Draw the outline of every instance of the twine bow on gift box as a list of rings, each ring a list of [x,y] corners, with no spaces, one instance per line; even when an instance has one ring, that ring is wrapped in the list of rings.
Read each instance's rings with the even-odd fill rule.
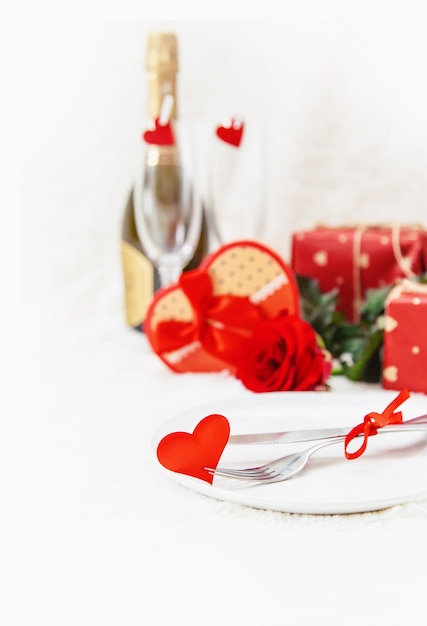
[[[367,229],[390,229],[391,233],[391,243],[394,256],[397,264],[403,275],[409,279],[415,278],[415,274],[411,269],[410,264],[404,256],[402,252],[400,240],[401,225],[393,222],[368,225],[359,225],[355,226],[353,245],[353,272],[354,294],[353,306],[355,319],[357,322],[360,318],[360,308],[362,300],[362,287],[361,270],[363,266],[362,245],[363,236]],[[421,226],[414,224],[411,228],[423,230]]]
[[[401,279],[391,290],[385,300],[385,308],[387,308],[388,304],[393,300],[399,297],[402,293],[419,294],[423,294],[427,295],[427,283],[421,283],[414,280],[406,279]]]
[[[414,280],[401,279],[389,292],[385,300],[384,311],[384,337],[382,383],[385,389],[397,389],[403,386],[414,392],[427,393],[427,344],[426,337],[423,327],[426,318],[427,290],[427,283]],[[420,281],[427,280],[427,276],[420,277]]]
[[[351,280],[352,284],[351,319],[357,324],[360,320],[364,291],[362,277],[362,270],[367,268],[369,264],[369,259],[362,248],[365,234],[374,231],[390,231],[390,241],[396,269],[395,278],[391,277],[390,284],[395,282],[399,275],[403,278],[414,279],[416,275],[414,271],[414,263],[421,251],[416,245],[409,256],[405,256],[402,247],[402,231],[411,231],[422,233],[426,230],[420,224],[409,224],[403,225],[393,222],[367,224],[347,223],[341,224],[340,229],[351,230],[352,234],[351,266],[352,270]],[[336,230],[335,228],[322,224],[317,224],[316,229]],[[424,264],[427,263],[427,248],[425,248],[424,257]]]

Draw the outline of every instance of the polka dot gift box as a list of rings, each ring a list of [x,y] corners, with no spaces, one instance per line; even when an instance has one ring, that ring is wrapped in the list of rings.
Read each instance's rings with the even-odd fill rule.
[[[398,389],[406,388],[410,391],[427,393],[427,334],[426,330],[427,318],[427,284],[421,284],[404,279],[399,285],[392,289],[386,301],[385,310],[385,324],[382,384],[385,389]]]
[[[156,293],[147,313],[144,330],[153,350],[169,368],[176,372],[211,372],[227,370],[234,374],[236,355],[240,353],[247,340],[262,320],[273,318],[284,308],[290,314],[300,315],[300,304],[297,282],[291,269],[274,251],[259,243],[251,241],[237,241],[221,247],[205,259],[198,269],[183,273],[177,284],[160,290]]]
[[[367,290],[395,284],[399,278],[410,278],[417,274],[421,274],[427,270],[427,232],[420,227],[405,227],[397,225],[385,226],[361,226],[342,227],[317,227],[310,230],[295,232],[292,236],[292,245],[291,266],[296,274],[318,280],[320,291],[327,292],[335,288],[339,288],[339,302],[337,307],[350,322],[358,321],[360,312]]]

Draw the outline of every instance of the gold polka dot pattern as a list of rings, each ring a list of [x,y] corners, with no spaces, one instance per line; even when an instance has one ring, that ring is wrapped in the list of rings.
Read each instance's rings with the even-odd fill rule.
[[[224,295],[231,294],[235,296],[249,296],[257,292],[283,273],[282,268],[272,256],[254,247],[239,246],[226,250],[212,262],[209,268],[209,273],[212,279],[214,295]]]
[[[160,321],[174,320],[177,321],[183,321],[187,322],[192,320],[193,312],[189,301],[184,292],[178,289],[176,289],[171,292],[164,295],[155,308],[151,320],[151,326],[154,330],[159,322]]]
[[[392,383],[396,382],[398,378],[398,369],[396,366],[392,365],[385,368],[384,368],[383,372],[383,376],[384,380],[385,380]]]

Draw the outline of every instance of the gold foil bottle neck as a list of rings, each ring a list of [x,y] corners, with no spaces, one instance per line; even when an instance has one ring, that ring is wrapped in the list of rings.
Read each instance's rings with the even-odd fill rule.
[[[176,34],[168,32],[154,32],[148,35],[146,62],[146,68],[148,71],[163,72],[171,72],[176,73],[178,70],[178,48]]]
[[[174,101],[171,113],[171,119],[176,119],[177,115],[176,88],[176,76],[178,69],[178,49],[177,38],[174,33],[166,32],[154,32],[148,35],[146,62],[146,67],[148,74],[149,87],[148,102],[148,108],[150,119],[156,119],[159,115],[164,97],[169,94],[173,96]]]

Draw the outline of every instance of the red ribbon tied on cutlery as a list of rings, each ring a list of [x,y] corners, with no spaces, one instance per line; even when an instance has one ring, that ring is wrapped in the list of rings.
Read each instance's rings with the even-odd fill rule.
[[[402,403],[410,397],[410,393],[407,389],[403,389],[398,395],[385,409],[382,413],[372,412],[366,415],[363,422],[352,429],[345,438],[345,455],[347,459],[355,459],[362,455],[366,449],[369,436],[377,435],[378,429],[388,425],[402,422],[402,411],[395,412]],[[351,441],[363,434],[363,442],[359,449],[354,452],[350,453],[347,448]]]

